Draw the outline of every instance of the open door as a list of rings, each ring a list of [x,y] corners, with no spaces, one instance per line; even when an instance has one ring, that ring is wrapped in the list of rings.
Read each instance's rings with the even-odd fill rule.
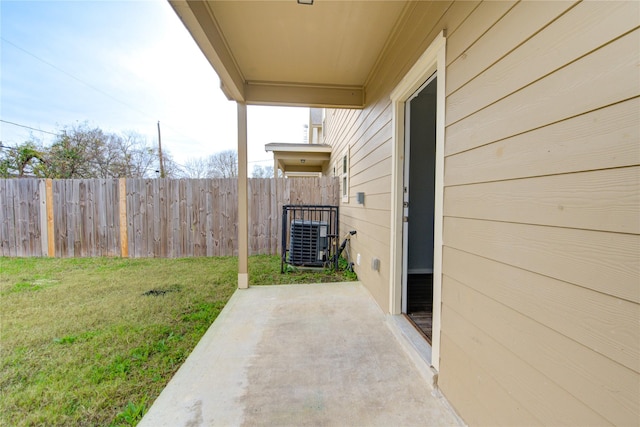
[[[436,159],[436,132],[437,80],[434,74],[405,102],[405,153],[403,199],[403,229],[402,310],[431,344],[432,337],[433,303],[435,179]]]

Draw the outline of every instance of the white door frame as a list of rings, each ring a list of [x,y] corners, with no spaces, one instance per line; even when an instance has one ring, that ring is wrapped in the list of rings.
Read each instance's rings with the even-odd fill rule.
[[[391,243],[390,306],[388,311],[392,314],[402,313],[403,223],[403,208],[405,120],[405,103],[435,72],[437,77],[436,148],[434,225],[433,308],[432,353],[432,366],[439,371],[441,308],[442,265],[443,202],[444,184],[445,98],[446,37],[443,30],[435,39],[391,93],[393,137],[392,180]]]

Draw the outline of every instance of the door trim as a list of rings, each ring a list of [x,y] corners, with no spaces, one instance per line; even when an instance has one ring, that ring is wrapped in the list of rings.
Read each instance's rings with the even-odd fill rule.
[[[434,72],[437,77],[436,148],[434,226],[433,326],[432,337],[432,366],[438,371],[439,365],[441,311],[443,209],[444,179],[445,99],[446,36],[443,30],[435,39],[391,93],[393,138],[392,177],[391,199],[392,203],[390,231],[390,256],[391,262],[389,312],[393,314],[400,314],[402,307],[402,287],[403,241],[402,237],[404,144],[405,136],[405,103]]]

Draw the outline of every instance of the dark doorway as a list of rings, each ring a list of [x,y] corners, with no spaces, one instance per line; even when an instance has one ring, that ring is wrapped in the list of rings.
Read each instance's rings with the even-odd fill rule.
[[[407,278],[407,308],[406,313],[415,326],[422,332],[431,344],[432,330],[433,304],[433,274],[409,274]]]
[[[430,342],[432,334],[433,290],[434,220],[435,180],[436,130],[436,91],[437,83],[434,75],[406,102],[405,149],[404,228],[403,232],[405,243],[403,281],[404,279],[403,311]]]

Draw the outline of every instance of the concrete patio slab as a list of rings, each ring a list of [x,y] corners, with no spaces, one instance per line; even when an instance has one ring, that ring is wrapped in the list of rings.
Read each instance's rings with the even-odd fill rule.
[[[220,315],[173,378],[154,403],[139,426],[434,426],[461,425],[443,397],[434,391],[419,361],[408,353],[407,346],[400,345],[398,335],[391,329],[396,327],[382,312],[360,283],[348,283],[257,287],[236,291]]]

